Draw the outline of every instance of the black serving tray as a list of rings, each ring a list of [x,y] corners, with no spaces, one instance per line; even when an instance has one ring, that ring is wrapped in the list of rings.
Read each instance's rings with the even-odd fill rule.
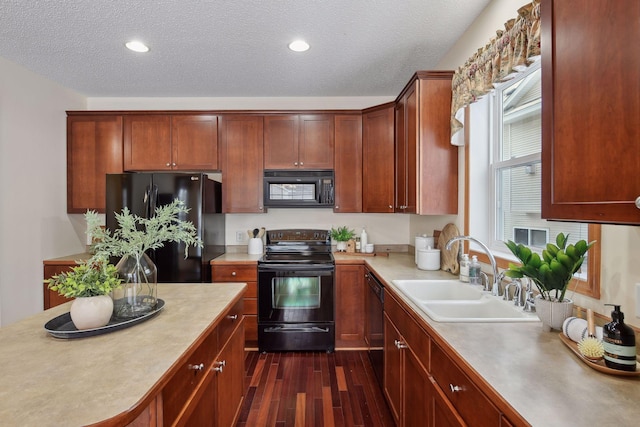
[[[112,317],[108,324],[102,327],[82,330],[78,330],[72,322],[69,312],[56,317],[47,322],[44,327],[47,332],[55,338],[70,339],[87,337],[105,334],[130,327],[150,319],[157,315],[163,309],[165,302],[161,299],[157,299],[157,305],[155,310],[136,318],[124,320],[117,320]]]

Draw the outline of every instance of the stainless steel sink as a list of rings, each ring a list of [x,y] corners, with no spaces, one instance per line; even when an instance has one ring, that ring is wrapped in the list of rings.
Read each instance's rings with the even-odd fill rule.
[[[501,297],[496,297],[482,291],[477,287],[454,280],[393,280],[394,285],[419,307],[425,314],[435,321],[440,322],[536,322],[540,319],[533,313],[525,313],[521,307],[517,307],[510,301],[503,301]]]

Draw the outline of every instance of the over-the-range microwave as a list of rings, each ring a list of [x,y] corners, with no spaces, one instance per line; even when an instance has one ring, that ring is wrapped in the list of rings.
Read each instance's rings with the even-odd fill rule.
[[[334,204],[334,170],[264,170],[264,207],[308,208],[323,207],[332,208]]]

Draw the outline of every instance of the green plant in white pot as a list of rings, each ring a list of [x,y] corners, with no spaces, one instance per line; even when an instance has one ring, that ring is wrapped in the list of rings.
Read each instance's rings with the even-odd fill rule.
[[[347,247],[347,242],[352,239],[353,239],[355,235],[355,231],[352,229],[350,229],[346,226],[342,226],[334,229],[333,226],[330,231],[330,236],[333,240],[337,242],[336,247],[337,251],[345,251]]]
[[[116,267],[108,262],[107,258],[101,255],[95,255],[88,260],[80,262],[69,271],[60,273],[45,281],[49,289],[56,291],[62,296],[69,298],[75,298],[71,304],[70,313],[71,319],[77,329],[88,329],[101,327],[107,325],[113,313],[113,301],[111,295],[112,291],[121,287],[122,280],[119,276]]]
[[[165,242],[185,243],[185,259],[189,246],[202,247],[203,243],[197,236],[195,226],[189,221],[179,219],[180,215],[186,214],[189,210],[182,201],[176,199],[172,203],[156,208],[153,217],[145,218],[131,213],[126,206],[121,213],[114,213],[119,228],[112,231],[101,227],[97,213],[90,211],[85,214],[88,231],[94,242],[91,248],[95,253],[108,257],[122,257],[116,266],[120,276],[124,281],[123,287],[113,293],[114,307],[114,316],[124,319],[138,317],[154,310],[157,305],[157,268],[145,252],[164,246]]]
[[[521,261],[521,265],[510,263],[505,275],[512,278],[527,278],[533,281],[539,292],[536,302],[536,311],[542,322],[544,329],[560,329],[565,319],[573,314],[573,301],[565,297],[567,289],[575,273],[579,271],[585,259],[587,251],[594,245],[595,241],[588,243],[584,240],[580,240],[574,244],[567,245],[569,236],[559,232],[556,238],[556,244],[548,243],[542,253],[542,257],[525,246],[509,240],[505,244],[513,254]]]

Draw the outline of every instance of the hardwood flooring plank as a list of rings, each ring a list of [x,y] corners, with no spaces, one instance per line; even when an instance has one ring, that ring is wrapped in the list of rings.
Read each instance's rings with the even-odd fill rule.
[[[322,409],[324,425],[326,427],[331,427],[335,426],[333,414],[333,410],[331,394],[331,387],[322,387]]]
[[[335,370],[336,372],[337,383],[338,391],[347,391],[346,377],[345,376],[344,367],[340,366],[336,366]]]
[[[305,427],[305,418],[306,412],[305,407],[306,401],[306,397],[305,393],[297,393],[296,398],[295,422],[295,427]]]

